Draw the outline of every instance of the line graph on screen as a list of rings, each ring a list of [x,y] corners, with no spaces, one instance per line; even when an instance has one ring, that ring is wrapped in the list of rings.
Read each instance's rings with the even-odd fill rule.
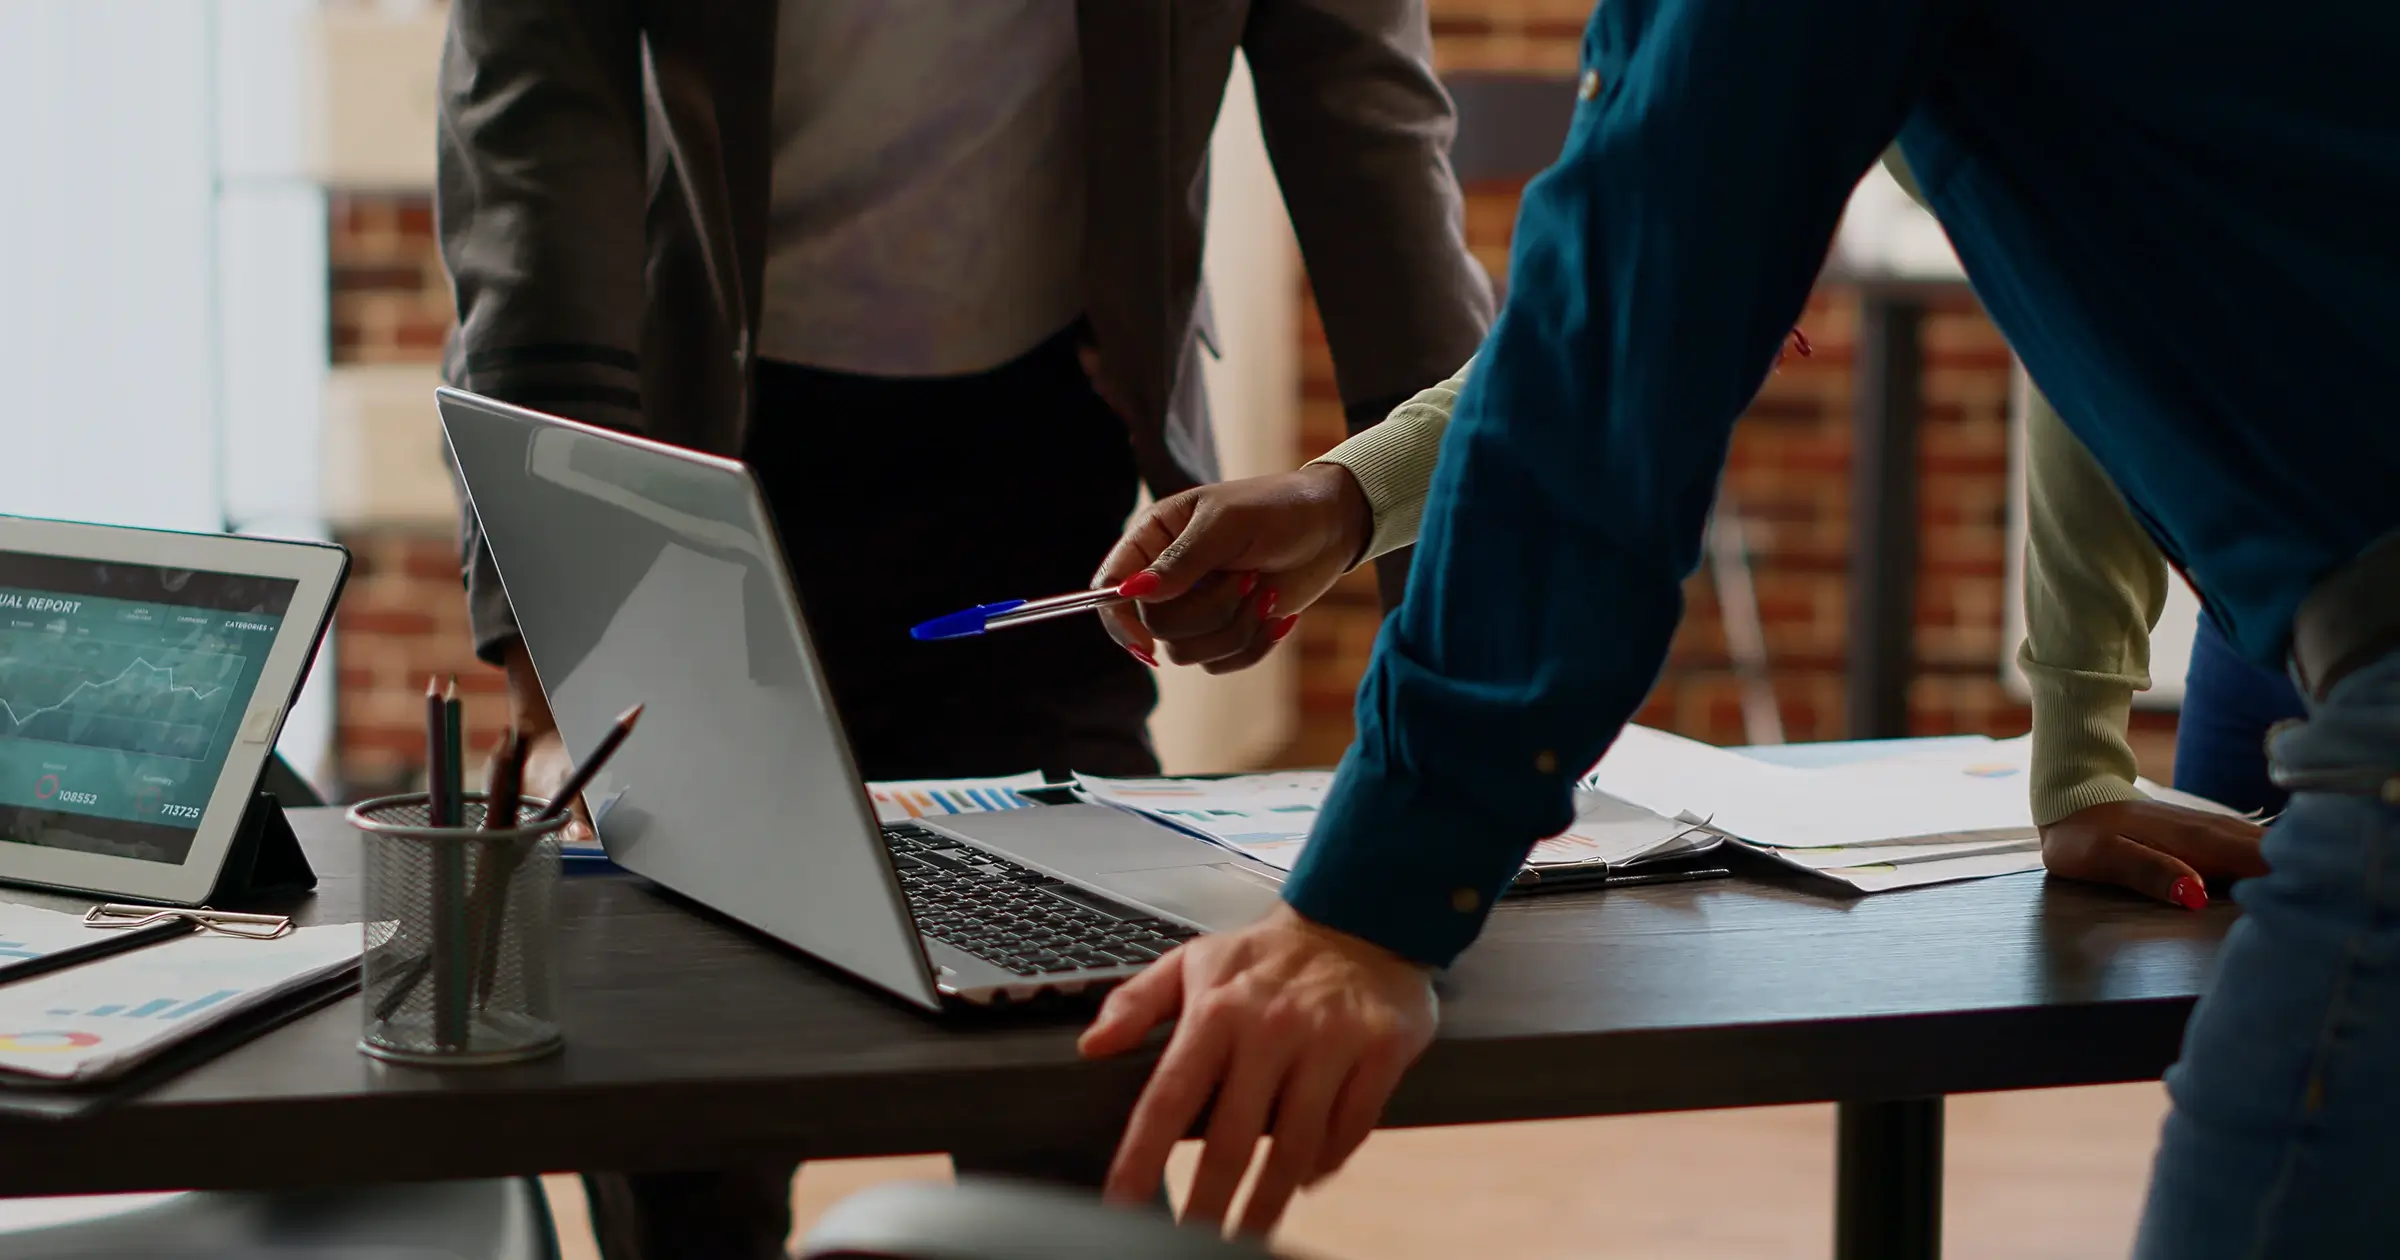
[[[248,662],[243,656],[199,647],[186,648],[155,642],[125,642],[33,631],[0,631],[0,736],[194,761],[206,756]]]

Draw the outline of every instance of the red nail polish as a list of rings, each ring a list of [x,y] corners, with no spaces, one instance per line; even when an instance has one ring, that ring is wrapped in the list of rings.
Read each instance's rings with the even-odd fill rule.
[[[2178,879],[2171,891],[2172,899],[2187,910],[2198,911],[2206,908],[2209,903],[2209,898],[2201,881],[2194,877],[2186,876]]]
[[[1144,570],[1127,579],[1117,587],[1117,594],[1127,598],[1136,598],[1156,592],[1162,581],[1154,571]]]
[[[1130,645],[1124,645],[1126,651],[1146,666],[1154,669],[1158,667],[1157,661],[1152,654],[1141,649]]]
[[[1262,621],[1272,618],[1279,597],[1277,592],[1271,588],[1259,594],[1257,603],[1258,615]]]
[[[1299,618],[1299,614],[1292,614],[1272,624],[1267,631],[1270,643],[1278,643],[1288,636],[1295,627]]]
[[[1255,589],[1259,576],[1254,572],[1245,572],[1238,578],[1237,595],[1248,596]]]

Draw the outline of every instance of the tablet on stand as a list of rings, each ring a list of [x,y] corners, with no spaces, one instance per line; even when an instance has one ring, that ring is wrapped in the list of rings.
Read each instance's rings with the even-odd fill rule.
[[[347,552],[333,545],[0,517],[0,881],[176,905],[229,905],[313,887],[314,878],[273,795],[260,789],[277,737],[323,635],[348,568]]]

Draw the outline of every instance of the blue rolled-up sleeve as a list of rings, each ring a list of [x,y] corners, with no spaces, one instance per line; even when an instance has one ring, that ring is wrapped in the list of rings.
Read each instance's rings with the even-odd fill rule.
[[[1427,964],[1446,965],[1468,945],[1534,842],[1569,825],[1572,782],[1599,757],[1646,695],[1666,654],[1735,420],[1755,393],[1813,284],[1850,191],[1891,140],[1918,94],[1949,20],[1937,0],[1608,0],[1586,30],[1584,92],[1561,158],[1527,187],[1512,249],[1509,297],[1446,434],[1403,606],[1387,625],[1357,699],[1357,735],[1285,898],[1301,914]]]

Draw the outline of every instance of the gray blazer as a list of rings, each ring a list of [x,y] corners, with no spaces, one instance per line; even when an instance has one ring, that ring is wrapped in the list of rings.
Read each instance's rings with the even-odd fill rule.
[[[452,0],[439,92],[438,227],[460,319],[444,363],[449,381],[477,392],[719,454],[739,454],[748,420],[751,339],[759,314],[769,190],[776,0]],[[1449,375],[1478,345],[1492,313],[1488,280],[1464,247],[1461,200],[1447,154],[1454,127],[1449,100],[1431,71],[1423,0],[1077,0],[1088,158],[1084,309],[1146,482],[1161,497],[1215,477],[1216,462],[1197,362],[1210,333],[1201,270],[1208,145],[1237,47],[1252,67],[1265,138],[1303,250],[1346,403],[1395,402]],[[464,561],[478,651],[493,659],[515,626],[470,512],[464,513]]]

